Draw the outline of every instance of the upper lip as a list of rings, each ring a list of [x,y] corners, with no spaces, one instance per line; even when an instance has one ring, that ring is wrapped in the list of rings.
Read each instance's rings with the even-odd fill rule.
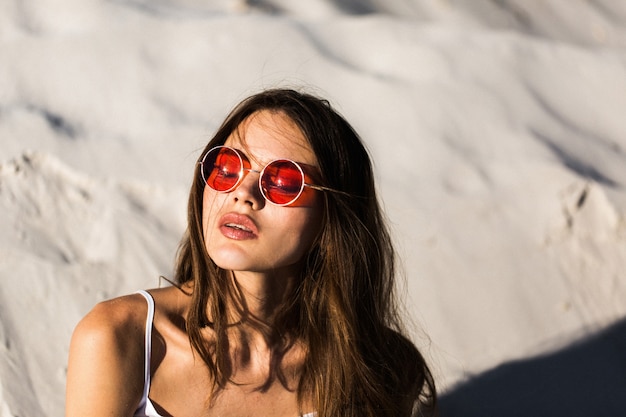
[[[250,232],[254,234],[258,234],[258,228],[255,222],[249,216],[238,213],[232,212],[226,214],[222,216],[219,222],[220,227],[224,226],[241,228]]]

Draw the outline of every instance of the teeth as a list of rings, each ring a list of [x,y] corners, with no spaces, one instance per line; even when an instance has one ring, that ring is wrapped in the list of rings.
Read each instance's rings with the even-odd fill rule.
[[[226,226],[232,228],[233,228],[244,231],[251,232],[251,230],[238,224],[228,223],[227,222]]]

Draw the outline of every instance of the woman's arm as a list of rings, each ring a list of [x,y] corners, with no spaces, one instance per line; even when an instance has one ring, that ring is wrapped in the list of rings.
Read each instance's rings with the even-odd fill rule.
[[[81,320],[74,331],[70,345],[66,391],[66,417],[82,417],[92,415],[118,417],[128,417],[132,416],[141,398],[143,388],[144,352],[144,334],[146,306],[145,302],[136,303],[136,295],[99,303],[87,316]]]

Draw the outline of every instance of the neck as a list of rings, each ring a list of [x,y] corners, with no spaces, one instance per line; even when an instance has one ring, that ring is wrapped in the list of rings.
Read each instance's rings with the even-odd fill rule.
[[[287,379],[278,378],[279,383],[291,390],[296,390],[301,366],[305,354],[301,344],[295,339],[284,333],[276,321],[278,315],[284,309],[298,284],[298,273],[260,273],[233,271],[230,277],[238,290],[244,312],[241,316],[235,308],[231,308],[229,320],[232,324],[226,331],[228,352],[222,352],[228,355],[229,377],[239,384],[251,384],[266,390],[273,381],[276,375],[286,375]]]
[[[241,294],[244,309],[253,317],[269,326],[273,325],[275,317],[285,305],[297,285],[297,275],[291,271],[256,272],[244,271],[233,272],[233,279]]]

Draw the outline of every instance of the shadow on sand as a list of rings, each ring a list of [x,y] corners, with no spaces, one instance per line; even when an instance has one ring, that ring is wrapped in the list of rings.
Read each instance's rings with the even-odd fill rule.
[[[455,387],[441,397],[441,417],[579,417],[613,417],[626,416],[626,318],[606,329],[561,350],[538,357],[505,364],[469,380]]]

